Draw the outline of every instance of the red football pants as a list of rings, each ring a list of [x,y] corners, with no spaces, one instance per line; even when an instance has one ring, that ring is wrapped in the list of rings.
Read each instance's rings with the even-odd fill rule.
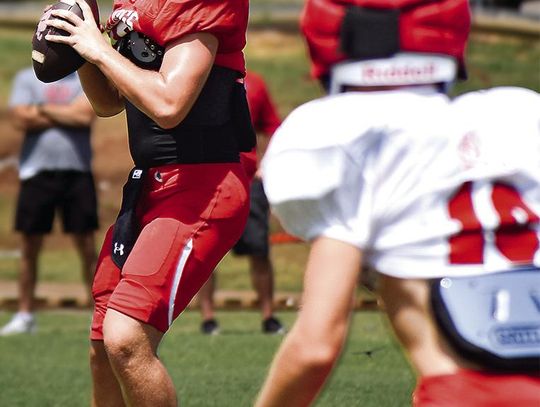
[[[499,374],[468,370],[461,370],[455,374],[421,377],[413,396],[413,407],[524,407],[540,407],[540,377],[529,376],[522,374]]]
[[[108,231],[99,257],[93,288],[95,307],[92,324],[91,339],[98,340],[103,339],[102,326],[106,311],[110,308],[150,325],[163,332],[167,331],[174,319],[183,311],[223,257],[242,234],[249,210],[248,181],[241,164],[183,164],[158,167],[149,170],[137,209],[141,232],[122,270],[117,267],[111,259],[112,243],[112,226]]]

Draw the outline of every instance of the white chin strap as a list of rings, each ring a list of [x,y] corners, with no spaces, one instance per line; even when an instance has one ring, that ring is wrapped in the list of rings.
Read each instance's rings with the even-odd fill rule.
[[[452,83],[457,77],[457,64],[454,58],[445,55],[410,53],[399,53],[390,58],[356,61],[347,61],[334,65],[331,70],[330,95],[342,92],[344,86],[360,86],[364,87],[379,86],[402,86],[421,85],[441,83]]]

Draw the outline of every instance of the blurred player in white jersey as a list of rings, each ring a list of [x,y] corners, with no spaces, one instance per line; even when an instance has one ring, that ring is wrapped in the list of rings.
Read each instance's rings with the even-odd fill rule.
[[[308,0],[302,15],[302,25],[312,60],[312,74],[324,83],[330,95],[301,106],[292,113],[274,135],[262,164],[265,189],[273,209],[288,231],[313,243],[305,274],[303,301],[298,319],[278,351],[256,406],[305,406],[314,401],[340,355],[347,334],[353,296],[363,262],[381,272],[379,291],[392,326],[419,377],[413,397],[413,406],[461,407],[484,406],[540,406],[540,246],[540,95],[530,90],[508,87],[470,93],[452,101],[444,94],[450,84],[465,72],[463,59],[470,23],[470,12],[466,0]]]

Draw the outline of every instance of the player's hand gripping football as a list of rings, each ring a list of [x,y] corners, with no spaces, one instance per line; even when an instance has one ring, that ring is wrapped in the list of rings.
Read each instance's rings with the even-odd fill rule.
[[[53,10],[51,15],[58,18],[48,20],[48,25],[65,31],[71,35],[67,36],[49,34],[44,38],[49,41],[69,45],[90,63],[96,63],[104,51],[110,48],[110,44],[102,34],[99,27],[96,23],[90,7],[84,0],[76,0],[83,13],[84,20],[72,12],[65,10]]]

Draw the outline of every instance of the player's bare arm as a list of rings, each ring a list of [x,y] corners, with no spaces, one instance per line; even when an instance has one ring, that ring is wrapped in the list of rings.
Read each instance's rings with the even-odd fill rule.
[[[41,106],[41,113],[53,121],[57,125],[73,127],[87,127],[91,125],[95,119],[95,114],[93,109],[86,96],[85,95],[81,95],[70,104],[45,104]]]
[[[313,243],[305,274],[302,304],[296,324],[286,338],[276,357],[256,404],[257,407],[288,406],[293,407],[308,406],[318,394],[340,354],[348,331],[349,319],[353,303],[353,298],[359,275],[362,255],[359,249],[346,243],[325,237],[319,237]],[[333,271],[339,270],[338,277]]]
[[[84,91],[88,98],[96,114],[101,117],[110,117],[122,112],[125,108],[124,99],[112,82],[94,65],[87,62],[77,71]]]
[[[161,68],[158,72],[141,69],[114,50],[109,44],[95,25],[84,21],[91,21],[91,10],[85,2],[78,2],[86,19],[81,19],[74,14],[64,10],[54,10],[53,15],[62,19],[50,20],[49,25],[69,32],[70,36],[61,36],[47,35],[46,40],[70,45],[83,57],[98,68],[115,86],[120,94],[127,98],[137,107],[163,128],[172,128],[179,124],[187,115],[200,92],[212,67],[219,43],[213,35],[205,33],[199,33],[187,35],[169,44],[166,48]]]

